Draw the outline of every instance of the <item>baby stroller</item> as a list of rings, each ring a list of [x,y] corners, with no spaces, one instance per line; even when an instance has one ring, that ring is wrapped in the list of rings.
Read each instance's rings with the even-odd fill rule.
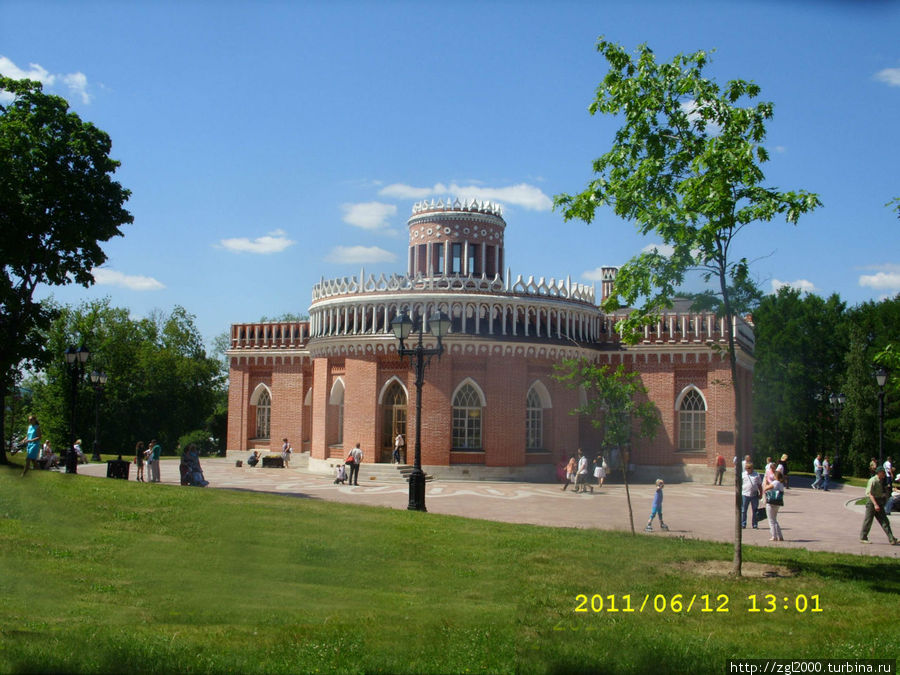
[[[205,479],[199,461],[199,454],[193,444],[183,453],[179,467],[181,485],[189,486],[206,487],[209,483]]]

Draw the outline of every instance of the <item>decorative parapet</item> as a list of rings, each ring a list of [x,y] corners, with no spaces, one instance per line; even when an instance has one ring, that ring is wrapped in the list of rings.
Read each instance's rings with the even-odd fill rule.
[[[653,323],[645,326],[639,344],[704,343],[714,342],[719,343],[727,342],[726,317],[718,317],[713,313],[686,313],[664,313]],[[737,343],[753,354],[755,347],[755,335],[752,327],[743,317],[735,316],[733,320],[733,332]],[[627,317],[627,312],[618,312],[607,316],[612,326],[611,332],[616,340],[622,339],[615,331],[614,325],[619,320]]]
[[[413,216],[425,212],[448,211],[462,211],[475,212],[502,217],[502,205],[486,201],[479,201],[475,199],[460,201],[458,197],[453,201],[448,197],[445,203],[443,199],[436,200],[437,202],[433,199],[429,202],[425,200],[414,204],[412,210]]]
[[[231,345],[230,350],[260,349],[264,350],[293,349],[304,349],[310,337],[310,321],[287,321],[285,322],[265,322],[233,324],[231,328]]]
[[[361,270],[359,277],[346,277],[329,280],[323,278],[312,288],[312,302],[344,296],[368,294],[401,293],[420,291],[461,291],[478,293],[507,294],[519,296],[552,297],[595,305],[595,286],[572,282],[570,277],[562,279],[539,277],[529,276],[526,281],[521,274],[513,281],[508,270],[505,281],[498,273],[494,278],[454,275],[430,276],[417,275],[413,276],[392,274],[389,278],[382,274],[376,279],[374,275],[365,276],[365,271]],[[366,279],[362,284],[359,279]]]

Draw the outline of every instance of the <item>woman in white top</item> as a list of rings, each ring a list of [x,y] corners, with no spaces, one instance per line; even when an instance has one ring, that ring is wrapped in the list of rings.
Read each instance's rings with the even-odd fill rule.
[[[771,537],[769,541],[784,541],[781,529],[777,519],[777,515],[781,505],[771,504],[767,498],[766,508],[766,512],[769,523]],[[781,493],[783,499],[785,487],[782,481],[783,477],[780,471],[776,470],[774,475],[774,479],[770,481],[766,480],[763,487],[764,495],[770,490],[775,490]]]

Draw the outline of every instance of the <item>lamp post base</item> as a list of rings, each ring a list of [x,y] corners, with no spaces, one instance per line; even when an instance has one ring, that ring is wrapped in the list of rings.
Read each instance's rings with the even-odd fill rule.
[[[427,511],[425,504],[425,474],[421,468],[414,468],[409,477],[409,499],[408,510],[415,510],[425,512]]]

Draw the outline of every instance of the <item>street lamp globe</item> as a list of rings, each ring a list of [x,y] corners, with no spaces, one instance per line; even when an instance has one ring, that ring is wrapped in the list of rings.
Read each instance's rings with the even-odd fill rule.
[[[404,311],[392,320],[391,325],[392,330],[396,338],[402,342],[406,340],[412,330],[413,323],[408,314]]]
[[[878,368],[875,372],[875,378],[878,386],[883,388],[886,384],[888,372],[883,366]]]
[[[444,312],[440,311],[434,314],[429,320],[429,329],[431,333],[439,339],[448,334],[451,326],[451,319]]]

